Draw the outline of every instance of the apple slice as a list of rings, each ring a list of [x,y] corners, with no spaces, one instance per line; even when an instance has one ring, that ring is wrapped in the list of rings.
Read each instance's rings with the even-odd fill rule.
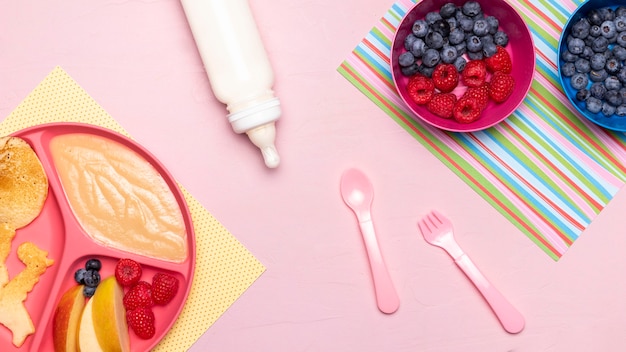
[[[91,301],[93,301],[92,314],[93,323],[98,342],[103,349],[107,351],[122,352],[130,352],[130,342],[125,308],[123,304],[124,291],[114,276],[109,276],[99,284]]]
[[[93,298],[86,303],[82,313],[78,330],[78,345],[77,352],[103,352],[103,350],[99,343],[96,335],[93,317]]]
[[[77,336],[80,319],[84,309],[86,300],[83,294],[83,285],[76,285],[67,290],[63,295],[60,300],[55,311],[53,319],[53,340],[55,352],[72,352],[77,351]]]

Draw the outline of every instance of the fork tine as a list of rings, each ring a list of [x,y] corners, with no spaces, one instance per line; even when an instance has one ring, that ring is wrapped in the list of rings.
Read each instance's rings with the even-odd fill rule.
[[[431,232],[431,231],[427,223],[425,218],[424,218],[419,221],[418,222],[418,227],[421,232],[423,235]]]
[[[445,221],[445,217],[435,210],[433,210],[428,216],[431,222],[436,226],[442,225]]]

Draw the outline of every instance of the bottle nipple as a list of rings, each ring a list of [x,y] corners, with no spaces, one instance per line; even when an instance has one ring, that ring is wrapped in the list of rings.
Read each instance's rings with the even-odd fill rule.
[[[276,168],[281,161],[274,143],[275,139],[275,125],[273,121],[272,123],[265,124],[248,131],[246,133],[253,144],[257,146],[260,150],[264,159],[265,165],[269,168]]]

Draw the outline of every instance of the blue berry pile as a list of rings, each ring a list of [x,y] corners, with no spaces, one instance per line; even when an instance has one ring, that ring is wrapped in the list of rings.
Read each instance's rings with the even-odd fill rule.
[[[86,297],[92,297],[95,291],[101,280],[100,271],[102,267],[101,261],[95,258],[87,260],[84,267],[79,269],[75,271],[74,278],[76,282],[81,285],[84,285],[83,290],[83,295]]]
[[[585,104],[585,109],[594,114],[602,113],[605,117],[620,116],[626,116],[626,5],[617,7],[606,7],[592,10],[573,24],[566,38],[566,50],[561,51],[561,76],[569,78],[569,83],[576,92],[575,99]]]
[[[485,15],[479,3],[475,1],[468,1],[459,7],[453,3],[445,3],[439,10],[427,13],[424,19],[418,19],[412,24],[411,32],[404,40],[404,47],[406,51],[397,58],[403,75],[410,76],[420,73],[430,78],[436,66],[441,63],[453,64],[458,72],[462,72],[468,60],[479,60],[493,56],[497,50],[497,46],[505,47],[509,41],[507,34],[499,29],[499,22],[496,17]]]

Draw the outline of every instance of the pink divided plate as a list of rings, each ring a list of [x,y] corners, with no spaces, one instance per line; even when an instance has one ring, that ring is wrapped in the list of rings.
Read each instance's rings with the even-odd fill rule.
[[[27,141],[38,155],[48,176],[49,184],[49,193],[42,212],[33,222],[23,228],[17,230],[7,262],[10,278],[18,274],[24,266],[17,257],[16,250],[19,244],[28,241],[34,242],[39,248],[48,251],[48,257],[55,261],[40,278],[26,299],[25,305],[35,326],[35,333],[29,336],[19,349],[12,344],[12,333],[5,327],[0,325],[0,351],[53,351],[52,322],[57,303],[65,291],[75,284],[74,272],[85,265],[86,260],[96,258],[102,261],[101,275],[103,279],[113,274],[115,265],[120,258],[131,258],[141,263],[143,271],[142,280],[150,282],[155,273],[164,271],[179,278],[180,286],[178,293],[172,302],[165,306],[154,306],[156,321],[156,333],[153,339],[147,340],[140,339],[130,330],[131,351],[149,351],[162,339],[172,326],[181,312],[191,287],[193,277],[195,260],[195,239],[191,216],[184,198],[173,177],[153,155],[137,143],[115,132],[92,125],[73,123],[56,123],[35,126],[12,134]],[[98,245],[87,236],[73,214],[68,203],[55,169],[49,147],[50,140],[58,135],[80,133],[101,136],[120,143],[134,151],[151,163],[162,176],[172,192],[181,209],[187,233],[189,255],[183,263],[175,263],[154,259]]]

